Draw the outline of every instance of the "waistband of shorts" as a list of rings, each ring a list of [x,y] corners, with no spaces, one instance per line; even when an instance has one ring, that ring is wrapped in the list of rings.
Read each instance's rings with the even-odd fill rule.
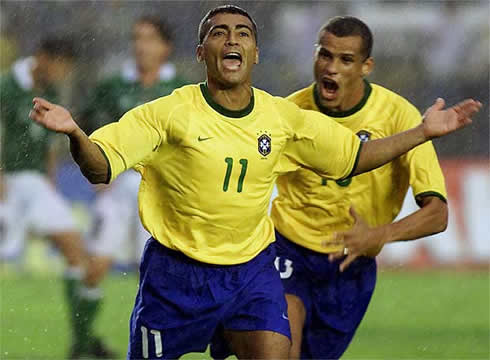
[[[257,264],[264,263],[268,261],[273,262],[275,258],[276,254],[275,247],[274,243],[269,244],[269,246],[262,251],[254,258],[244,263],[230,265],[212,264],[199,261],[192,258],[177,250],[171,249],[161,243],[153,237],[150,237],[148,241],[152,243],[149,245],[157,246],[159,252],[167,256],[169,256],[177,260],[191,264],[199,267],[212,269],[231,269],[235,268],[238,269],[242,267],[249,266],[252,264]]]

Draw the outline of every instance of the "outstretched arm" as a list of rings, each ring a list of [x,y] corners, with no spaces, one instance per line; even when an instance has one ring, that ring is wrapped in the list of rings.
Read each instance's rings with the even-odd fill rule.
[[[86,134],[80,128],[73,119],[69,111],[59,105],[53,104],[42,98],[33,98],[33,108],[29,115],[30,118],[49,130],[64,134],[68,136],[70,140],[70,148],[72,156],[79,166],[85,177],[92,183],[102,183],[107,181],[109,172],[109,166],[106,159],[98,146],[90,140]]]
[[[335,237],[338,241],[343,242],[347,253],[342,252],[329,254],[329,259],[333,260],[347,255],[340,265],[341,272],[346,268],[359,256],[369,256],[374,257],[379,253],[385,244],[393,242],[413,240],[438,233],[443,231],[447,228],[448,214],[447,204],[435,196],[426,196],[421,199],[421,208],[408,216],[396,222],[372,228],[368,226],[352,207],[350,212],[355,221],[353,227],[348,231],[335,234]]]
[[[444,100],[439,98],[425,113],[423,123],[414,128],[383,139],[374,140],[366,142],[362,147],[357,166],[352,174],[355,175],[374,169],[387,163],[421,144],[434,138],[444,136],[464,127],[472,122],[471,117],[478,112],[482,105],[480,102],[470,99],[444,110],[445,103]]]

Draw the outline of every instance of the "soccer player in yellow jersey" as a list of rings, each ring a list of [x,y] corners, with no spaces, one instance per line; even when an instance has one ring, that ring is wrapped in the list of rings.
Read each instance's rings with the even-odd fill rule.
[[[292,335],[291,358],[320,358],[337,359],[344,353],[364,315],[374,290],[376,279],[376,265],[375,258],[385,243],[415,239],[443,231],[447,224],[446,190],[442,173],[432,144],[427,142],[395,160],[369,173],[338,181],[330,180],[306,168],[278,177],[278,196],[273,203],[271,215],[276,228],[277,267],[281,272],[287,299]],[[373,41],[370,29],[359,19],[352,17],[334,17],[319,32],[314,61],[315,82],[310,86],[291,95],[289,99],[302,108],[323,113],[353,131],[366,145],[372,140],[394,135],[421,124],[422,118],[417,109],[402,97],[378,85],[369,83],[365,78],[373,68],[371,53]],[[421,209],[399,221],[392,223],[399,212],[410,185]]]
[[[431,108],[424,123],[398,136],[371,142],[363,146],[355,134],[318,112],[301,110],[296,104],[251,87],[251,70],[258,61],[257,26],[249,14],[238,6],[219,6],[207,13],[200,23],[197,60],[206,63],[207,83],[185,86],[164,97],[129,110],[119,121],[100,128],[89,137],[82,132],[66,109],[35,97],[31,118],[48,128],[69,135],[73,156],[88,179],[95,183],[112,181],[124,170],[135,168],[142,176],[139,194],[140,216],[145,227],[152,235],[145,248],[140,267],[140,285],[130,323],[129,358],[176,358],[191,351],[204,351],[213,338],[218,345],[213,352],[213,357],[225,357],[229,351],[244,359],[276,359],[289,357],[290,334],[286,302],[279,274],[275,269],[274,227],[266,212],[277,175],[304,166],[315,170],[327,179],[343,179],[379,166],[433,137],[440,136],[467,125],[481,104],[471,99],[444,111],[440,102]]]

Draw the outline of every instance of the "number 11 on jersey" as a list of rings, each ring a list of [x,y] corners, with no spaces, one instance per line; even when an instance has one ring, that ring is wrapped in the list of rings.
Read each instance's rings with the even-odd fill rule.
[[[224,159],[227,165],[223,186],[223,191],[226,192],[228,191],[229,184],[232,171],[233,167],[233,158],[229,157],[228,157]],[[239,162],[241,165],[241,170],[240,175],[238,180],[237,191],[239,193],[241,193],[243,189],[243,184],[245,176],[247,171],[248,161],[247,159],[240,159]]]

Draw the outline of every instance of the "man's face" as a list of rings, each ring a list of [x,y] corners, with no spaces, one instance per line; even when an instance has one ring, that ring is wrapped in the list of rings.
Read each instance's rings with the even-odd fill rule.
[[[171,52],[172,48],[171,44],[169,42],[162,38],[155,26],[149,23],[136,23],[133,28],[133,50],[136,63],[139,69],[144,70],[150,70],[157,69],[166,62]]]
[[[238,14],[232,14],[222,13],[216,15],[209,20],[207,33],[202,44],[197,47],[197,55],[198,61],[205,61],[207,69],[208,81],[214,81],[225,87],[231,87],[251,82],[251,74],[253,65],[258,63],[258,50],[253,31],[253,26],[250,20],[245,16]]]
[[[358,36],[337,37],[329,32],[323,32],[320,38],[316,50],[314,60],[314,74],[317,86],[321,104],[330,109],[336,111],[344,111],[353,107],[359,102],[362,97],[364,92],[363,77],[368,75],[372,71],[373,62],[372,58],[365,59],[365,55],[361,52],[362,48],[362,38]]]
[[[60,56],[51,55],[43,52],[38,52],[35,57],[35,61],[33,69],[33,74],[41,86],[51,86],[60,84],[70,76],[74,67],[73,59]]]

